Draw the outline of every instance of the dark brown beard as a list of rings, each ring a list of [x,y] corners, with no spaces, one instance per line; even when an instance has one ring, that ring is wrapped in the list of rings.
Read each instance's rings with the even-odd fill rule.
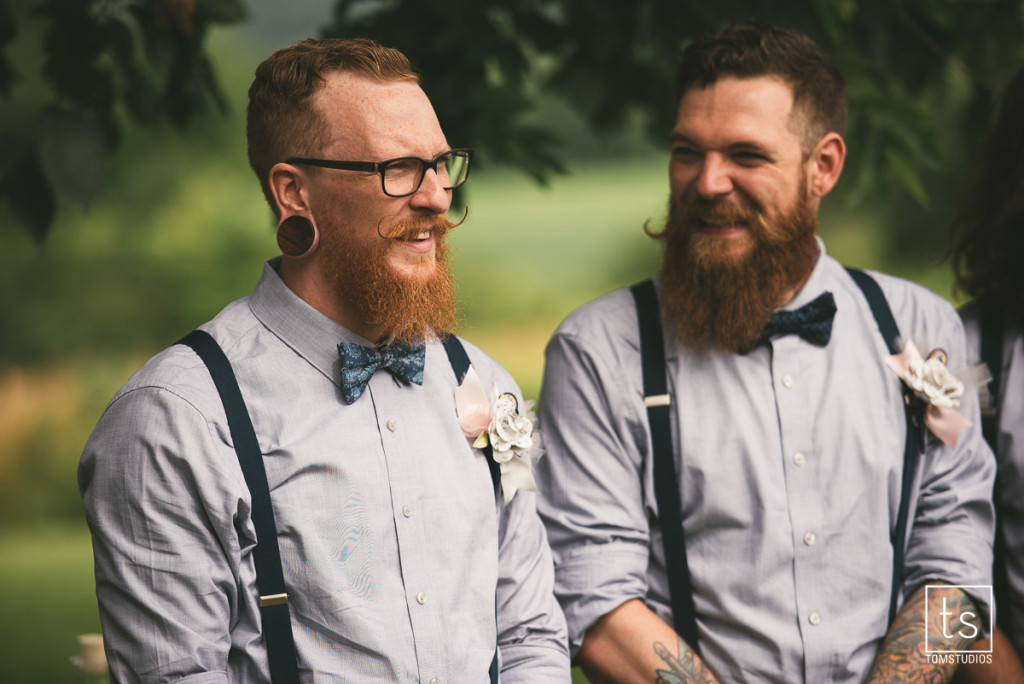
[[[457,321],[457,309],[454,282],[450,267],[450,250],[445,240],[446,233],[454,226],[444,215],[431,220],[394,226],[387,230],[389,239],[375,240],[369,244],[350,244],[342,240],[323,241],[324,256],[333,266],[331,276],[336,292],[346,310],[353,311],[361,324],[371,329],[384,330],[389,341],[407,343],[424,342],[454,331]],[[410,278],[395,271],[388,262],[388,254],[397,246],[392,238],[409,239],[427,229],[432,230],[435,244],[433,273],[426,279]]]
[[[664,231],[655,237],[666,241],[660,288],[662,315],[668,325],[675,325],[678,337],[684,344],[698,351],[710,345],[734,352],[747,351],[755,344],[772,311],[782,305],[784,297],[809,275],[816,261],[818,250],[815,238],[815,213],[808,196],[803,194],[792,211],[771,217],[757,208],[736,206],[723,200],[695,200],[683,208],[672,202]],[[722,225],[741,223],[749,227],[753,246],[745,256],[737,257],[731,240],[706,237],[696,232],[698,222]]]

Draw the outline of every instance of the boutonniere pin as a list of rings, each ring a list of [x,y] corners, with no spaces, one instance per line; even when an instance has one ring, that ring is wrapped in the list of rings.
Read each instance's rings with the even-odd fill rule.
[[[536,485],[532,472],[531,452],[539,451],[539,435],[533,435],[533,417],[530,403],[526,402],[526,415],[519,413],[518,399],[511,393],[498,394],[496,386],[492,392],[492,398],[488,397],[474,368],[471,365],[462,383],[455,391],[455,398],[458,421],[464,434],[473,441],[472,447],[482,449],[490,445],[492,459],[499,464],[505,505],[511,501],[517,490],[536,491]]]
[[[955,448],[959,432],[972,425],[956,411],[965,388],[964,383],[951,373],[947,366],[946,353],[940,349],[934,350],[924,359],[912,341],[907,341],[903,351],[886,359],[887,364],[926,406],[924,417],[925,424],[936,437],[949,447]]]

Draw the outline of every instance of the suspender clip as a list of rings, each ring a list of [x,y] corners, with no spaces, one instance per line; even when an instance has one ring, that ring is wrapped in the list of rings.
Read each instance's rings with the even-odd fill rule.
[[[260,604],[260,607],[265,607],[286,604],[288,603],[288,593],[280,593],[278,594],[273,594],[264,596],[260,596],[259,600]]]
[[[644,403],[647,408],[671,405],[671,395],[667,394],[663,394],[644,397]]]

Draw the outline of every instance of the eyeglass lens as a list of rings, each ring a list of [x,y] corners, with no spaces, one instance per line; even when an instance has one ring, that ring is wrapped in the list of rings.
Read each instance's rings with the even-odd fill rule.
[[[414,193],[422,182],[427,166],[432,164],[414,157],[392,160],[383,170],[384,191],[389,195],[400,196]],[[452,152],[439,159],[435,169],[439,180],[445,189],[457,187],[465,181],[468,175],[469,157],[465,152]]]

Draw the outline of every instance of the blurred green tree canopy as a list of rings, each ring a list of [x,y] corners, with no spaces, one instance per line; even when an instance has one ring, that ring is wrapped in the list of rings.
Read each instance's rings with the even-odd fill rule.
[[[740,18],[756,17],[805,31],[835,58],[851,86],[851,114],[847,137],[851,152],[840,192],[851,205],[895,190],[924,208],[950,185],[934,178],[963,164],[987,127],[994,98],[1024,54],[1024,2],[1020,0],[777,0],[634,0],[335,0],[329,23],[319,31],[322,36],[368,36],[403,50],[420,72],[450,139],[473,144],[481,161],[513,165],[540,182],[564,170],[558,129],[543,112],[553,96],[566,102],[598,133],[618,128],[638,115],[651,139],[662,145],[674,115],[670,82],[679,53],[690,40]],[[241,21],[246,14],[243,0],[0,0],[0,100],[6,100],[0,149],[0,196],[39,241],[47,235],[58,200],[88,204],[102,185],[107,161],[123,121],[185,123],[222,103],[204,41],[211,26]],[[21,29],[41,32],[42,60],[9,49]]]

